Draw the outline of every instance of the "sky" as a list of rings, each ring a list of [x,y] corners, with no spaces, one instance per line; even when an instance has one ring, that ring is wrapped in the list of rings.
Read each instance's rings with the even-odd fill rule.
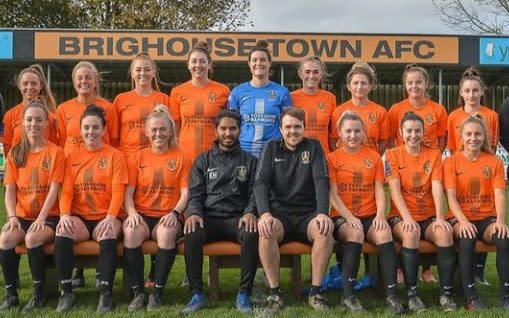
[[[244,31],[271,32],[300,32],[323,33],[373,33],[458,34],[459,32],[448,27],[439,19],[431,0],[313,0],[251,0],[251,8],[250,17],[255,27],[243,27]]]

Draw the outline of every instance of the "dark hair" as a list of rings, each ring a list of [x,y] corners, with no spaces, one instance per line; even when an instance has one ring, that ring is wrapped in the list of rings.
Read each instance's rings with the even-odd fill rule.
[[[403,94],[404,98],[408,98],[408,94],[406,88],[406,78],[409,72],[419,72],[424,78],[426,82],[426,87],[429,87],[430,83],[430,79],[429,74],[424,68],[419,66],[416,64],[407,64],[405,67],[402,77],[403,90]],[[426,92],[425,95],[427,95]]]
[[[405,121],[417,121],[421,123],[422,127],[424,127],[424,122],[422,118],[423,117],[421,117],[412,111],[407,111],[409,112],[405,112],[401,120],[400,124],[400,128],[402,128]]]
[[[104,109],[94,104],[89,104],[83,113],[80,119],[80,127],[82,122],[85,117],[94,116],[96,116],[100,118],[101,122],[103,128],[106,127],[106,122],[105,113]]]
[[[11,151],[15,166],[19,168],[25,166],[27,157],[30,150],[30,144],[28,138],[24,129],[23,128],[21,134],[22,134],[20,142],[15,145],[14,146]],[[24,117],[29,108],[37,108],[42,109],[46,117],[46,121],[48,118],[49,112],[45,105],[45,103],[39,99],[35,99],[27,104],[24,108],[23,113],[23,120],[24,122]]]
[[[239,114],[235,111],[224,109],[226,110],[222,110],[216,115],[215,122],[215,127],[217,128],[223,118],[231,118],[235,120],[239,129],[241,126],[241,118]]]
[[[254,52],[259,51],[264,52],[266,53],[268,57],[268,61],[271,62],[271,58],[272,59],[270,50],[268,48],[268,42],[264,40],[259,40],[255,45],[250,51],[248,57],[248,61],[252,60],[251,59],[251,56]]]
[[[303,123],[305,127],[305,112],[301,109],[293,107],[288,107],[283,110],[280,115],[280,127],[282,127],[282,121],[285,116],[290,116],[298,119],[303,122]]]
[[[209,64],[208,74],[210,78],[213,71],[212,64],[211,49],[207,42],[201,41],[197,43],[196,43],[190,51],[188,55],[188,63],[189,61],[192,53],[195,52],[199,52],[205,54],[206,57]]]
[[[462,87],[465,81],[467,80],[471,80],[476,81],[480,84],[481,88],[481,92],[483,93],[481,96],[480,101],[481,104],[485,104],[485,98],[484,91],[485,93],[486,87],[482,79],[481,79],[479,71],[475,68],[471,66],[471,67],[467,68],[462,74],[462,76],[458,86],[459,92],[461,93]],[[465,102],[463,98],[460,93],[459,95],[458,93],[458,105],[461,107],[465,106]]]

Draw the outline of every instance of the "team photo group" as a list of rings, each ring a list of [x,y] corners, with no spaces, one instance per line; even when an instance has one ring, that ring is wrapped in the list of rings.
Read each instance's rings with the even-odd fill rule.
[[[262,306],[273,314],[285,308],[280,283],[280,244],[295,241],[311,245],[311,284],[307,301],[314,310],[325,311],[332,309],[322,290],[322,282],[334,252],[344,277],[341,295],[341,305],[353,312],[366,312],[355,291],[364,241],[377,246],[387,309],[393,314],[425,311],[429,305],[420,300],[418,284],[420,240],[435,244],[439,288],[433,296],[443,311],[453,311],[464,305],[471,312],[485,308],[476,290],[476,269],[486,264],[486,254],[475,253],[477,240],[496,247],[496,269],[499,279],[498,306],[509,311],[509,235],[506,223],[506,183],[503,162],[494,155],[502,130],[498,114],[485,105],[486,87],[477,69],[468,67],[458,79],[458,107],[450,113],[426,94],[431,80],[425,68],[411,63],[402,71],[403,100],[387,108],[368,99],[378,80],[374,68],[366,63],[354,63],[346,76],[346,87],[352,98],[338,106],[335,95],[323,89],[329,73],[319,57],[307,57],[297,66],[302,88],[292,91],[270,80],[271,56],[267,41],[259,41],[250,51],[247,60],[252,79],[231,89],[212,79],[212,60],[208,44],[200,41],[190,51],[186,65],[191,78],[167,92],[160,91],[156,64],[146,52],[134,56],[129,69],[133,90],[118,94],[111,103],[99,95],[100,73],[92,62],[80,61],[71,72],[76,97],[57,105],[39,64],[18,71],[17,84],[23,100],[4,114],[4,151],[6,155],[5,198],[6,222],[0,233],[0,261],[6,288],[0,313],[19,307],[23,313],[32,313],[46,306],[46,258],[44,245],[52,242],[60,295],[56,312],[70,312],[77,302],[75,270],[83,276],[83,269],[76,268],[73,244],[94,239],[99,245],[97,284],[100,295],[96,312],[105,313],[113,310],[113,286],[116,269],[124,266],[133,295],[126,311],[156,310],[165,305],[163,292],[182,240],[190,300],[181,311],[186,315],[207,307],[208,301],[203,284],[204,244],[226,240],[240,244],[240,271],[236,307],[243,314],[253,313],[252,287],[260,262],[269,292]],[[25,244],[33,286],[33,297],[20,308],[19,256],[14,247]],[[158,249],[150,265],[152,287],[146,296],[143,242],[156,240]],[[461,275],[462,298],[454,295],[453,286],[457,267]],[[402,273],[407,295],[398,295],[398,273]],[[117,242],[123,242],[123,264],[117,264]]]

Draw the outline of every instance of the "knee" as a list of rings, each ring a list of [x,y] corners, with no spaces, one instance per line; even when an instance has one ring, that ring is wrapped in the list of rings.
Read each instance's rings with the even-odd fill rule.
[[[383,243],[388,242],[393,240],[392,233],[390,227],[385,227],[385,228],[379,231],[375,231],[375,236],[379,242]]]
[[[136,228],[136,229],[129,227],[124,227],[123,230],[123,240],[125,247],[129,248],[133,248],[137,247],[141,244],[143,240],[143,236],[140,230]]]
[[[404,232],[403,237],[403,243],[406,244],[418,244],[420,240],[420,228],[410,231]]]
[[[243,231],[241,234],[241,242],[250,244],[257,243],[259,239],[258,233],[256,232],[251,232]]]
[[[16,242],[14,242],[14,238],[5,232],[0,235],[0,249],[6,250],[14,247]]]
[[[159,226],[157,229],[157,240],[160,241],[162,240],[166,243],[175,244],[175,241],[176,242],[180,232],[178,227],[177,226],[171,227]]]
[[[452,245],[454,240],[453,241],[453,236],[452,232],[447,231],[441,228],[440,228],[435,231],[435,244],[438,246],[443,246],[447,247]]]
[[[29,232],[25,237],[25,244],[27,248],[34,248],[39,246],[43,244],[44,243],[40,236],[36,235],[35,236],[33,232]]]
[[[201,244],[204,242],[205,238],[205,233],[204,229],[198,226],[197,226],[195,230],[184,235],[186,244]]]
[[[347,232],[346,233],[345,238],[346,236],[346,241],[354,242],[359,243],[363,243],[364,241],[364,235],[363,231],[355,229],[352,229]]]

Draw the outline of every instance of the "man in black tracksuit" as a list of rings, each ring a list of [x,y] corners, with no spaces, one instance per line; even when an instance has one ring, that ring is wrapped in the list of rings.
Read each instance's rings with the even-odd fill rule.
[[[249,299],[258,264],[258,253],[257,214],[253,190],[254,179],[257,161],[256,157],[242,150],[238,142],[240,130],[240,116],[235,111],[223,110],[216,116],[216,135],[217,139],[212,149],[200,155],[196,160],[193,166],[189,185],[190,199],[187,212],[188,217],[184,225],[186,270],[192,295],[192,299],[182,312],[187,314],[198,310],[205,306],[206,298],[203,292],[202,272],[203,260],[202,246],[205,242],[220,241],[231,241],[240,242],[241,246],[240,263],[241,267],[240,288],[237,298],[237,309],[243,313],[252,312],[252,305]]]
[[[283,306],[281,291],[279,287],[279,253],[278,244],[287,241],[298,241],[312,244],[311,262],[312,266],[312,285],[309,297],[309,304],[316,310],[329,310],[328,301],[320,293],[322,278],[327,267],[332,250],[333,242],[332,234],[333,226],[332,222],[328,215],[329,211],[329,181],[324,153],[318,140],[304,138],[305,113],[301,110],[296,108],[286,108],[280,116],[280,128],[282,135],[282,140],[272,141],[268,143],[262,152],[258,165],[254,190],[256,199],[257,208],[260,216],[258,224],[260,258],[271,289],[271,294],[267,300],[267,310],[275,312],[279,311]]]

